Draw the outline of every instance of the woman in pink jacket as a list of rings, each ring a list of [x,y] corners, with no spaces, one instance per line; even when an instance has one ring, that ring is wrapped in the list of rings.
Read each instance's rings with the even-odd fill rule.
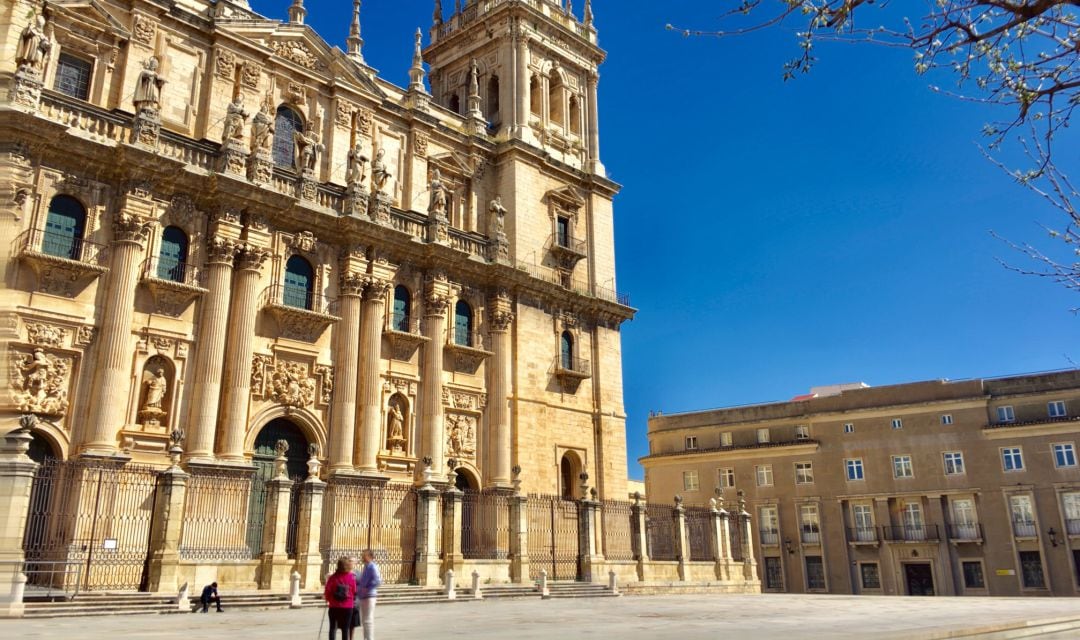
[[[352,616],[356,594],[356,582],[351,559],[347,557],[342,557],[338,560],[335,573],[328,577],[325,585],[324,596],[328,604],[329,626],[329,640],[335,640],[336,630],[340,628],[342,633],[342,640],[353,640]]]

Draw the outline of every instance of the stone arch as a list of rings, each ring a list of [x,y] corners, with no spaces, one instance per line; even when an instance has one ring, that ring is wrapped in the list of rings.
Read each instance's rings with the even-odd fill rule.
[[[167,429],[173,421],[172,417],[175,393],[176,367],[170,359],[159,354],[147,359],[143,366],[140,382],[138,409],[138,422],[147,427]]]
[[[573,451],[565,451],[560,458],[559,465],[559,494],[563,499],[572,500],[580,498],[580,482],[579,477],[583,469],[583,463],[578,454]]]
[[[61,459],[65,458],[63,449],[56,440],[54,435],[41,428],[41,422],[32,429],[30,434],[32,438],[27,455],[33,460],[39,464],[43,464],[50,459]]]
[[[254,451],[256,438],[261,429],[268,423],[279,418],[286,418],[298,427],[302,432],[308,443],[315,443],[319,447],[318,459],[325,459],[327,453],[325,431],[324,427],[320,419],[311,411],[305,408],[300,408],[274,404],[265,408],[252,417],[249,423],[245,444],[245,450],[250,452]],[[307,458],[307,451],[303,453]]]
[[[408,437],[410,421],[410,404],[408,399],[402,392],[396,392],[387,400],[386,449],[395,455],[401,455],[408,451]]]
[[[294,134],[298,131],[302,131],[306,122],[302,109],[283,101],[277,108],[275,112],[272,154],[274,164],[280,167],[292,170],[296,168],[295,147]]]
[[[480,476],[476,469],[467,463],[459,462],[456,468],[455,488],[464,491],[478,492],[481,488],[480,480]]]

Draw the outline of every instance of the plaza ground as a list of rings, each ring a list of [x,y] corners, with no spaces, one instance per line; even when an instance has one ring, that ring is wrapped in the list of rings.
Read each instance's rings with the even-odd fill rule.
[[[608,638],[635,640],[676,637],[681,640],[726,637],[752,637],[756,640],[791,640],[795,638],[854,638],[903,639],[934,638],[951,631],[985,629],[997,625],[1047,619],[1080,618],[1080,601],[1063,598],[944,598],[820,596],[771,594],[755,596],[628,596],[620,598],[592,599],[459,601],[439,604],[383,606],[378,612],[377,636],[383,640],[406,638],[467,637],[471,639]],[[248,637],[297,640],[316,638],[323,612],[320,608],[299,610],[246,611],[203,614],[105,617],[0,621],[0,636],[12,638],[70,638],[102,640],[120,637],[153,640],[183,639],[194,640]],[[1080,636],[1079,628],[1040,638],[1074,638]]]

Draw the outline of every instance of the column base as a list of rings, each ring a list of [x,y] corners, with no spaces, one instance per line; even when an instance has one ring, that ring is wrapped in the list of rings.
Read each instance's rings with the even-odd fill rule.
[[[295,571],[301,575],[301,584],[304,589],[314,590],[319,588],[322,583],[322,559],[320,555],[301,554],[298,558],[294,567]]]
[[[0,573],[0,618],[18,618],[23,617],[25,611],[24,596],[25,585],[27,578],[22,572],[12,570],[16,565],[8,565],[12,568],[4,568]]]
[[[260,589],[266,589],[277,592],[288,590],[291,585],[291,575],[295,567],[293,562],[284,554],[264,554],[260,562],[260,575],[258,580]]]
[[[420,556],[417,560],[415,575],[417,581],[420,586],[436,586],[441,584],[441,574],[442,561],[436,554],[429,556]]]

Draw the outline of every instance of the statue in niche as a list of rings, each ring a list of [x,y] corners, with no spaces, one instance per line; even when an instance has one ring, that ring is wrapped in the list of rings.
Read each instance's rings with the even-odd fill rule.
[[[313,124],[309,122],[302,131],[298,131],[294,133],[294,139],[297,151],[297,170],[303,173],[315,172],[319,152],[323,151],[323,145],[320,143],[318,135],[314,128]]]
[[[21,34],[16,55],[16,63],[20,71],[31,71],[39,73],[43,70],[45,60],[52,48],[53,43],[46,31],[46,20],[43,14],[37,14],[34,18],[24,29]]]
[[[348,165],[346,175],[346,181],[349,186],[362,185],[366,179],[366,169],[369,159],[363,152],[361,140],[357,140],[348,155]]]
[[[144,64],[144,68],[139,74],[134,94],[133,102],[137,111],[157,111],[160,104],[161,91],[166,81],[157,71],[159,64],[157,57],[152,55]]]
[[[429,214],[440,219],[446,217],[447,199],[447,190],[445,185],[441,179],[441,174],[439,168],[434,168],[432,174],[429,189],[430,193]]]
[[[146,388],[146,399],[142,409],[153,407],[160,408],[168,388],[168,383],[164,375],[164,369],[159,367],[145,384]]]
[[[392,176],[388,169],[384,160],[385,153],[385,149],[379,149],[376,155],[375,161],[372,168],[372,173],[373,185],[376,192],[385,193],[385,188],[387,183]]]
[[[139,420],[145,426],[159,427],[166,422],[167,410],[167,399],[169,392],[169,379],[163,358],[157,357],[150,359],[144,368],[143,379],[143,400],[138,413]]]
[[[242,140],[244,125],[248,117],[248,113],[244,107],[242,97],[238,94],[228,106],[223,131],[223,142],[227,143],[232,140]]]
[[[260,152],[265,152],[269,154],[272,146],[274,121],[271,115],[272,106],[270,102],[269,93],[261,106],[252,120],[251,131],[251,150],[253,153]]]
[[[497,196],[489,203],[489,212],[490,216],[489,223],[490,229],[489,236],[495,238],[505,234],[505,217],[507,210],[501,200],[501,196]]]
[[[404,434],[404,428],[405,418],[402,406],[404,402],[400,397],[394,396],[390,401],[388,419],[387,438],[388,448],[395,453],[402,453],[405,447],[406,441]]]

